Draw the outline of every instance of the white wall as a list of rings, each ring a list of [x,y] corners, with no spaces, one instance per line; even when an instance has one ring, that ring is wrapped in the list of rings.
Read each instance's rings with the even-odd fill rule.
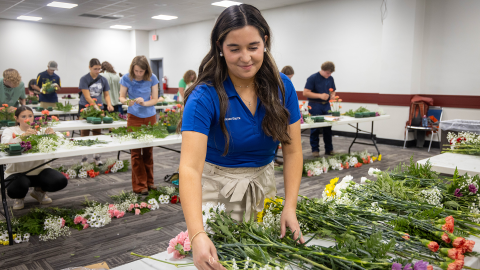
[[[97,29],[63,26],[8,20],[0,20],[0,31],[2,38],[0,45],[0,71],[13,67],[19,71],[25,84],[47,68],[47,63],[52,60],[56,60],[59,69],[57,73],[61,78],[63,87],[78,87],[80,78],[89,72],[88,66],[90,58],[97,58],[101,61],[109,61],[115,68],[117,72],[126,73],[133,57],[131,52],[130,35],[129,31]]]
[[[149,58],[149,41],[148,43],[149,37],[149,33],[148,31],[140,30],[132,30],[131,33],[131,44],[133,44],[133,55],[136,56],[143,55]]]
[[[178,87],[178,83],[186,71],[191,69],[197,72],[200,64],[203,58],[208,52],[210,47],[209,42],[210,33],[214,25],[214,21],[204,21],[202,22],[156,30],[158,37],[158,41],[149,40],[149,52],[150,58],[163,58],[163,63],[164,75],[168,77],[168,86],[174,88]],[[149,36],[153,35],[156,31],[150,31]]]

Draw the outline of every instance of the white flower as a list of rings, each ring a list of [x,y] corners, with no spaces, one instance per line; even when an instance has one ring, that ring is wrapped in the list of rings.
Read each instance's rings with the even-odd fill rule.
[[[85,171],[80,171],[78,175],[78,178],[87,178],[87,172]]]
[[[72,177],[72,179],[77,177],[77,175],[76,171],[72,169],[68,169],[66,173],[67,174],[68,174],[71,179]]]
[[[381,173],[381,170],[374,168],[370,168],[368,172],[369,175],[372,176],[377,177],[377,175]]]
[[[368,179],[365,177],[361,177],[361,184],[365,184]]]
[[[160,195],[159,198],[159,202],[162,204],[168,204],[170,200],[170,196],[166,195]]]
[[[141,142],[148,143],[152,142],[155,138],[153,135],[144,134],[146,135],[142,135],[138,137],[137,136],[137,140]]]
[[[69,227],[65,226],[62,227],[61,220],[63,220],[59,217],[48,217],[44,222],[44,227],[45,233],[39,236],[40,241],[54,240],[55,239],[61,236],[67,236],[71,234]],[[27,239],[31,236],[29,235],[28,234]]]
[[[176,189],[174,186],[166,186],[165,189],[168,195],[170,195],[174,193],[175,193]]]

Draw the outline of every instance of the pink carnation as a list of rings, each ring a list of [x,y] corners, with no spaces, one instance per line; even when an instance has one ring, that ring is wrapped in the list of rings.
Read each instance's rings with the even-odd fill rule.
[[[121,212],[117,215],[116,216],[117,220],[119,218],[122,218],[124,216],[125,212],[123,211]]]
[[[191,249],[191,243],[188,237],[187,237],[184,242],[183,249],[184,247],[184,251],[190,251]]]
[[[140,205],[140,208],[146,208],[147,206],[148,205],[144,202],[143,201]]]
[[[65,221],[62,217],[61,219],[61,227],[64,227],[65,225]]]
[[[74,223],[77,224],[81,223],[83,219],[83,217],[81,216],[76,216],[74,220]]]
[[[87,219],[83,218],[84,219],[80,222],[84,225],[87,224]]]
[[[309,178],[310,177],[313,176],[313,172],[312,174],[311,170],[308,170],[307,174]]]
[[[134,209],[134,204],[130,204],[128,210],[129,212],[132,211],[133,207]]]
[[[137,202],[135,205],[135,208],[139,208],[140,206]]]
[[[115,205],[113,204],[109,204],[109,209],[116,209]]]
[[[89,224],[84,224],[83,229],[87,229],[89,226]]]
[[[140,209],[135,209],[135,215],[140,215]]]
[[[150,209],[152,208],[152,205],[148,204],[150,205],[146,206]]]
[[[114,213],[113,211],[114,216],[118,216],[120,213],[120,211],[118,210],[114,210]]]

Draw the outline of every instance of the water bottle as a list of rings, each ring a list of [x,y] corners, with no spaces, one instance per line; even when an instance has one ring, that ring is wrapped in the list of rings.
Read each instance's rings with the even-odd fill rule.
[[[428,127],[428,120],[425,114],[422,119],[422,126],[424,127]]]

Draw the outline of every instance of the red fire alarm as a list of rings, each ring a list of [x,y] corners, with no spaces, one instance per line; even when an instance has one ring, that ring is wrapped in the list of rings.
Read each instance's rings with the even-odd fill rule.
[[[158,39],[158,35],[152,35],[152,39],[153,41],[157,41]]]

